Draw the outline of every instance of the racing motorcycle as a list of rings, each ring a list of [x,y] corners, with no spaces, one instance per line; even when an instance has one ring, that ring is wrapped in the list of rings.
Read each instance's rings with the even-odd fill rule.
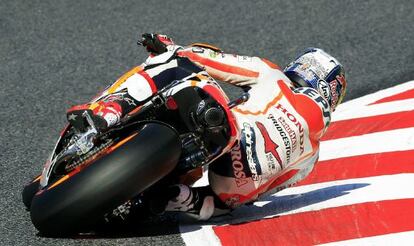
[[[42,235],[66,235],[89,230],[98,224],[116,217],[124,218],[133,209],[141,209],[149,196],[179,182],[190,183],[195,181],[201,167],[211,162],[223,152],[228,151],[235,139],[236,133],[236,124],[229,109],[248,100],[247,92],[231,102],[215,80],[206,74],[202,76],[194,74],[186,79],[172,81],[166,86],[152,93],[140,102],[135,109],[123,117],[119,123],[102,132],[97,131],[91,118],[85,113],[84,119],[86,127],[81,131],[69,124],[63,129],[57,142],[40,175],[26,185],[22,193],[23,202],[30,212],[31,220]]]

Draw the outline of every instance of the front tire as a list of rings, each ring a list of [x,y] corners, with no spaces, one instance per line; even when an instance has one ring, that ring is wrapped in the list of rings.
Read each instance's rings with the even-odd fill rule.
[[[141,128],[137,134],[108,155],[102,157],[86,167],[78,173],[70,177],[58,185],[51,184],[38,192],[33,198],[30,211],[33,224],[43,235],[52,236],[66,235],[91,229],[95,224],[103,218],[104,214],[142,192],[173,170],[177,163],[181,153],[181,142],[176,132],[168,126],[155,123],[148,123]]]
[[[40,176],[39,176],[35,178],[32,181],[26,185],[25,186],[22,192],[22,199],[25,206],[27,210],[29,210],[31,205],[32,200],[35,195],[38,191],[40,187]]]

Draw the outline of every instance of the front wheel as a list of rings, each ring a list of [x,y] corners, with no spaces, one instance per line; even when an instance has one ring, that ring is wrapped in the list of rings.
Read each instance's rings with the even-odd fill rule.
[[[39,175],[26,185],[24,187],[22,193],[22,199],[25,206],[27,210],[29,210],[31,205],[32,200],[35,195],[39,190],[40,186],[40,175]]]
[[[117,147],[111,153],[102,157],[72,176],[68,175],[37,192],[32,201],[30,210],[33,224],[43,235],[54,236],[65,235],[88,230],[103,218],[104,214],[110,211],[119,205],[142,192],[173,170],[179,159],[181,152],[181,143],[176,131],[165,125],[154,123],[148,123],[127,138],[116,143],[110,148]]]

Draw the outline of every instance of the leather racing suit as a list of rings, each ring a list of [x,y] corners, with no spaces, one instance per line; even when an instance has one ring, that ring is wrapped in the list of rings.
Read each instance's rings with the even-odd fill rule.
[[[241,134],[239,141],[234,146],[229,153],[225,154],[209,166],[209,184],[216,195],[228,206],[232,208],[255,200],[263,194],[276,192],[293,184],[303,179],[310,173],[318,159],[319,149],[319,141],[325,132],[330,121],[331,111],[327,102],[313,88],[293,88],[289,79],[278,66],[264,59],[254,57],[226,54],[208,47],[196,47],[187,47],[177,53],[181,56],[187,57],[207,71],[214,79],[238,86],[249,86],[250,99],[245,103],[232,109],[237,121]]]

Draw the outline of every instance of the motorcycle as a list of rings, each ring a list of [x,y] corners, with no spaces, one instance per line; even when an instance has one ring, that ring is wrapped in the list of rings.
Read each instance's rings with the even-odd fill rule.
[[[131,209],[141,209],[142,205],[154,190],[159,191],[177,183],[193,183],[198,177],[191,177],[198,170],[231,148],[237,136],[235,120],[230,113],[230,109],[248,100],[247,92],[231,102],[216,81],[203,71],[204,75],[196,74],[184,79],[173,81],[163,88],[159,89],[141,101],[134,110],[123,117],[119,123],[102,132],[98,131],[88,115],[84,115],[86,128],[81,131],[68,124],[61,133],[56,144],[41,173],[24,187],[22,194],[23,201],[30,214],[32,222],[39,232],[44,235],[67,235],[90,230],[95,226],[114,217],[126,217]]]

